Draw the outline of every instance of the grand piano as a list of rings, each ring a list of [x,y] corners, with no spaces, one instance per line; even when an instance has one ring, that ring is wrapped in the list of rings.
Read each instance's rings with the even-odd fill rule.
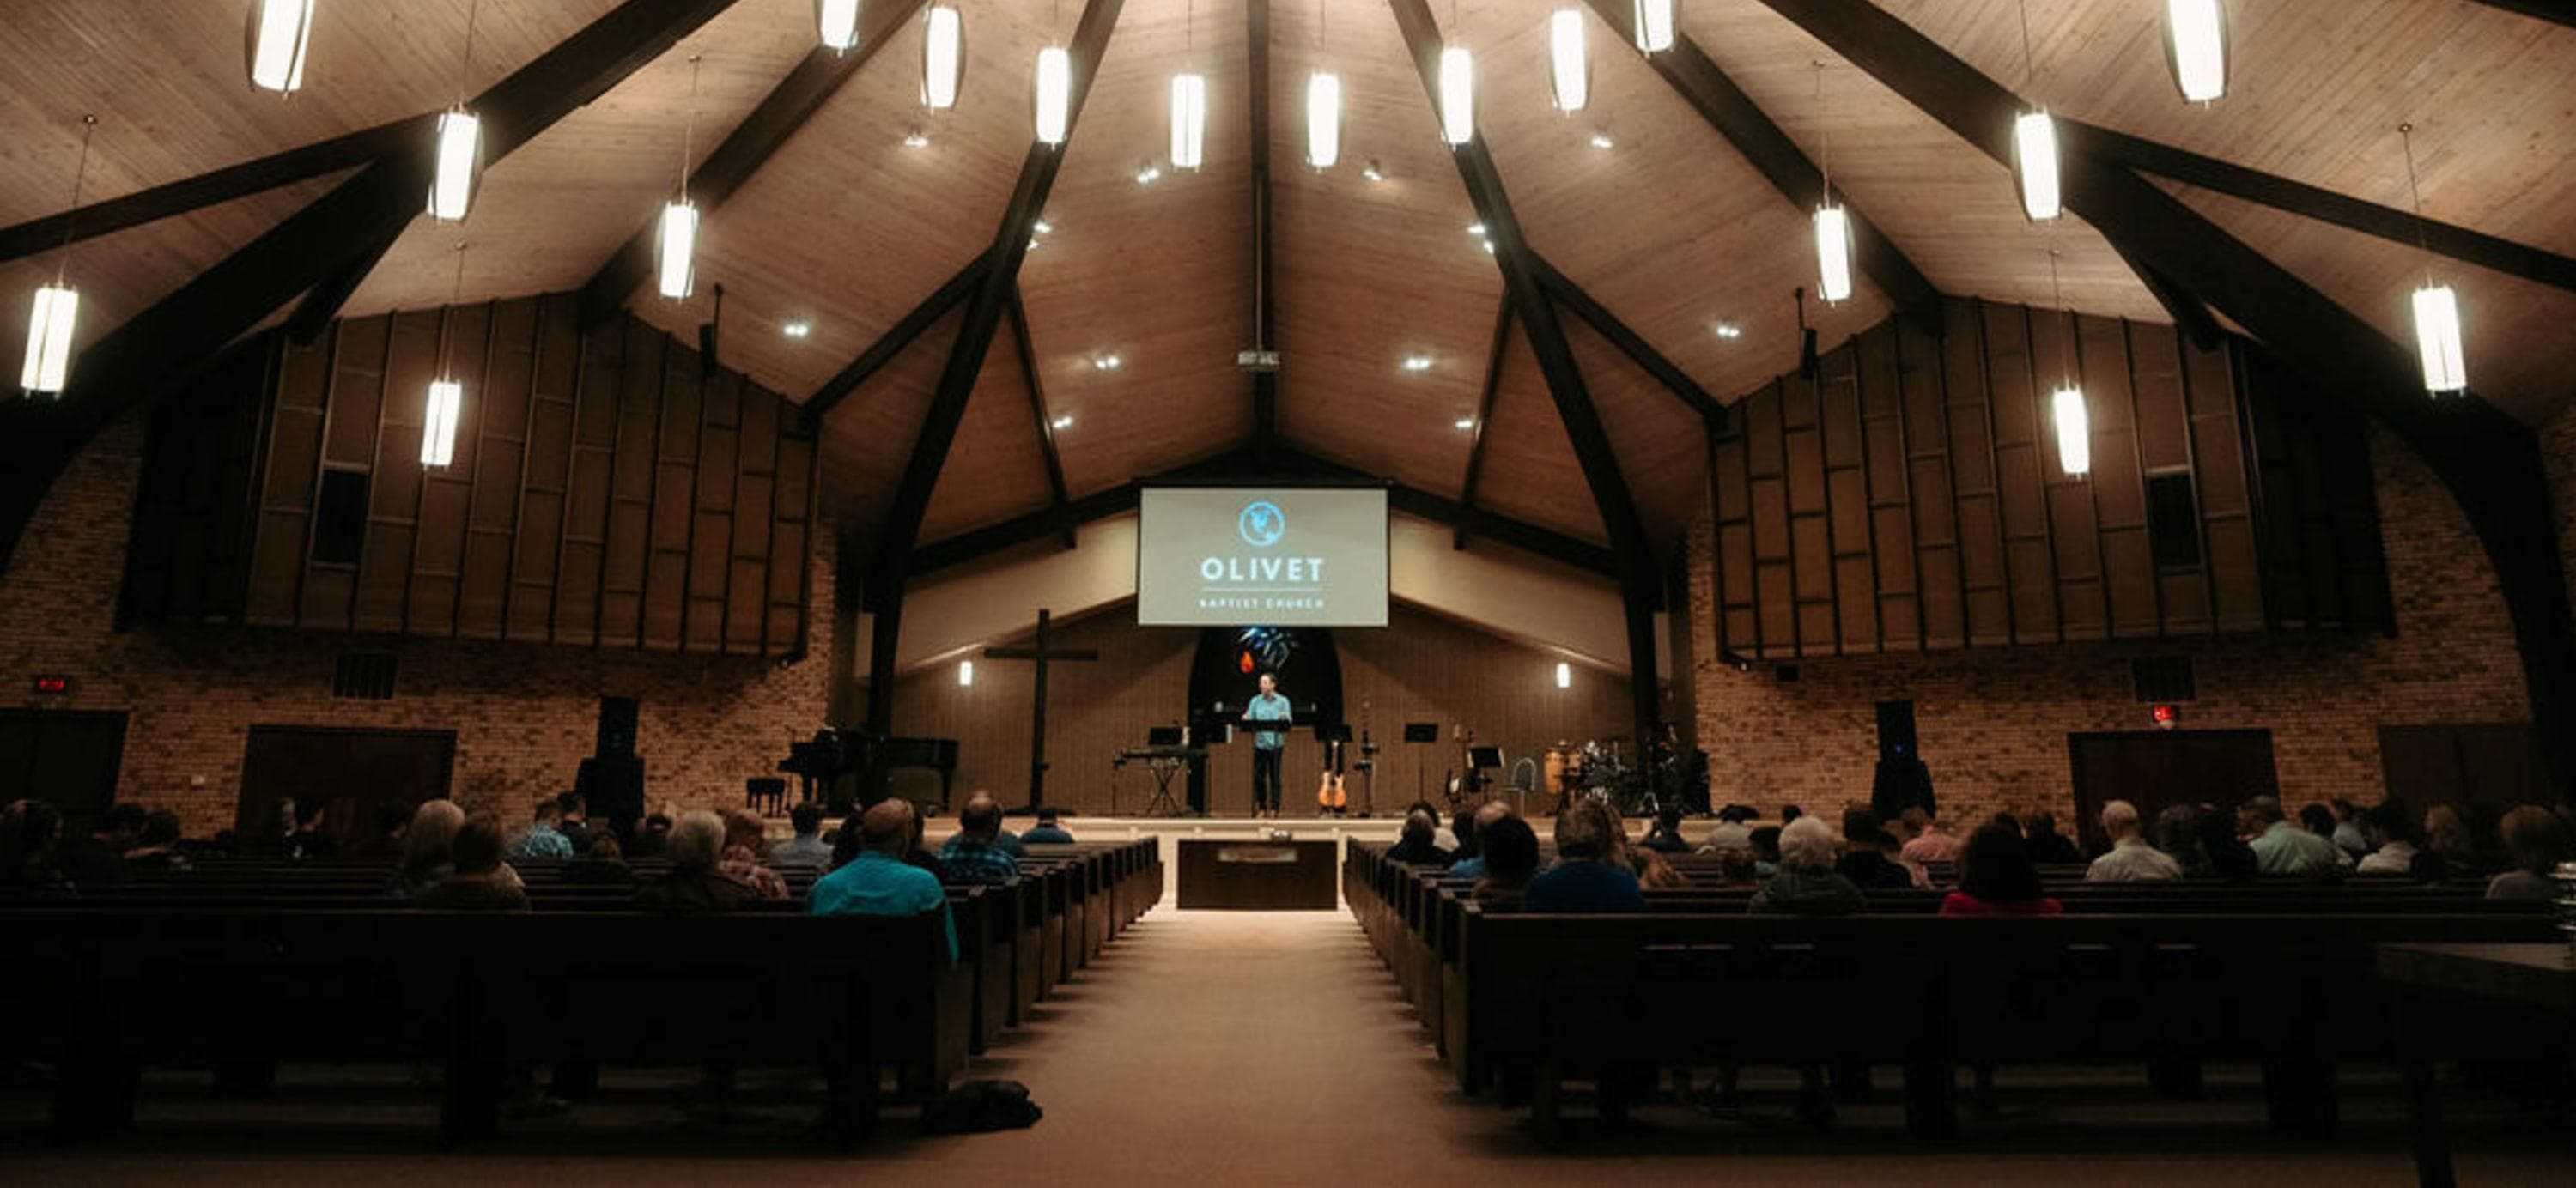
[[[818,730],[811,740],[790,743],[790,755],[777,764],[777,769],[800,777],[800,801],[823,801],[830,812],[848,813],[854,796],[862,805],[872,804],[890,793],[890,773],[897,770],[933,770],[940,776],[940,811],[950,810],[959,747],[955,739],[890,737],[877,738],[859,730]],[[875,786],[863,792],[858,787],[873,778]]]

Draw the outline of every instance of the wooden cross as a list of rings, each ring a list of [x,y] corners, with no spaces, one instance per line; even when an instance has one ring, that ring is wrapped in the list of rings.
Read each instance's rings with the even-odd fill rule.
[[[1033,647],[987,647],[981,653],[987,659],[1033,661],[1035,668],[1033,703],[1029,809],[1043,808],[1043,779],[1047,766],[1044,755],[1046,698],[1048,667],[1051,661],[1094,661],[1100,659],[1097,649],[1053,649],[1049,647],[1050,611],[1040,607],[1037,616]]]

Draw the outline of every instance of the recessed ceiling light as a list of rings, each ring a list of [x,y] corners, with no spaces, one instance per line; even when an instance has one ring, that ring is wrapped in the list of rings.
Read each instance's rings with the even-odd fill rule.
[[[1434,364],[1430,356],[1417,354],[1404,357],[1400,364],[1404,371],[1410,373],[1418,373],[1426,371]]]
[[[1052,429],[1060,431],[1071,428],[1074,424],[1074,419],[1070,414],[1056,416],[1050,423]]]
[[[1370,158],[1362,171],[1362,177],[1371,182],[1381,182],[1385,180],[1385,175],[1377,158]]]
[[[781,331],[784,336],[791,339],[805,339],[810,335],[812,328],[811,322],[804,319],[793,319],[782,324]]]
[[[1094,356],[1093,363],[1095,369],[1101,371],[1116,371],[1123,365],[1123,359],[1117,354],[1111,353]]]
[[[910,148],[918,148],[927,147],[930,143],[930,139],[916,126],[907,132],[902,141],[903,146]]]
[[[1460,417],[1455,422],[1455,428],[1462,431],[1472,430],[1476,424],[1475,417]]]
[[[1741,327],[1737,323],[1721,321],[1715,324],[1713,328],[1714,333],[1721,339],[1732,340],[1739,338],[1743,332]]]
[[[1594,132],[1589,139],[1590,145],[1596,149],[1607,150],[1616,146],[1613,138],[1605,132]]]

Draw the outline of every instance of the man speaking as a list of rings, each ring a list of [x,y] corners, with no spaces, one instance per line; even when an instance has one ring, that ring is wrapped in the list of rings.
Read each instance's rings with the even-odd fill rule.
[[[1255,731],[1253,737],[1253,811],[1256,818],[1266,813],[1276,818],[1282,805],[1282,759],[1286,735],[1284,730],[1264,728]],[[1259,693],[1248,701],[1242,719],[1246,723],[1287,723],[1293,718],[1291,702],[1276,691],[1275,675],[1264,671],[1258,678]]]

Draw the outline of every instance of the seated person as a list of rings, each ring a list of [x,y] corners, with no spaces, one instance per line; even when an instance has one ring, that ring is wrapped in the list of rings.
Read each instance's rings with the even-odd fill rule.
[[[1680,826],[1684,815],[1681,805],[1676,804],[1659,807],[1652,830],[1637,844],[1644,849],[1667,854],[1688,853],[1692,850],[1690,843],[1683,837]]]
[[[1386,860],[1418,866],[1448,867],[1451,863],[1451,854],[1436,845],[1436,817],[1428,810],[1417,808],[1408,812],[1403,824],[1400,840],[1386,852]]]
[[[452,801],[441,798],[423,802],[415,809],[410,823],[404,833],[404,849],[390,883],[391,892],[400,898],[412,898],[434,885],[452,872],[450,849],[455,835],[466,819],[463,810]]]
[[[2182,878],[2182,868],[2175,859],[2147,843],[2141,832],[2140,816],[2134,805],[2124,800],[2114,800],[2105,804],[2099,817],[2105,834],[2112,840],[2112,849],[2087,866],[2086,882],[2135,882],[2176,881]]]
[[[1494,907],[1520,907],[1530,882],[1538,869],[1539,847],[1535,832],[1525,820],[1506,811],[1503,815],[1478,825],[1481,850],[1478,860],[1481,864],[1472,893],[1477,902]]]
[[[1836,868],[1843,851],[1830,830],[1816,818],[1804,817],[1779,832],[1780,870],[1762,883],[1746,905],[1749,914],[1848,915],[1866,910],[1866,898],[1860,887]]]
[[[2240,808],[2240,818],[2247,832],[2254,835],[2248,843],[2261,873],[2319,877],[2334,874],[2347,859],[2331,841],[2286,818],[2278,797],[2258,796],[2248,799]]]
[[[711,811],[693,810],[683,813],[669,831],[664,851],[671,868],[636,892],[636,904],[643,909],[675,916],[732,911],[757,898],[753,890],[721,869],[727,831],[724,821]]]
[[[1036,826],[1020,835],[1020,841],[1030,845],[1057,845],[1072,844],[1075,838],[1060,825],[1060,810],[1050,807],[1039,809],[1036,818]]]
[[[126,864],[132,870],[189,870],[192,865],[186,853],[181,849],[182,829],[177,813],[161,808],[148,814],[135,846],[122,856]]]
[[[918,834],[918,816],[910,802],[891,798],[874,805],[857,817],[859,849],[847,863],[815,882],[808,898],[809,914],[903,916],[937,913],[943,923],[949,960],[956,960],[955,930],[945,891],[936,877],[907,863],[904,858]]]
[[[1842,822],[1844,852],[1837,865],[1838,870],[1862,889],[1910,888],[1916,884],[1914,872],[1886,857],[1881,847],[1882,824],[1874,810],[1864,805],[1853,805],[1844,811]]]
[[[768,860],[773,867],[793,867],[820,871],[830,865],[832,847],[820,837],[823,809],[819,803],[807,801],[798,804],[789,811],[792,837],[769,847]]]
[[[1541,912],[1629,912],[1645,910],[1643,893],[1635,874],[1625,865],[1610,861],[1617,854],[1610,835],[1621,828],[1608,806],[1588,799],[1570,802],[1555,818],[1554,835],[1558,853],[1557,863],[1531,879],[1523,901],[1527,910]]]
[[[1003,810],[994,797],[980,790],[971,795],[959,813],[959,829],[942,847],[938,859],[945,873],[943,883],[998,885],[1018,878],[1017,862],[1001,842]]]
[[[560,877],[566,883],[583,885],[632,887],[637,879],[633,870],[624,860],[621,847],[612,831],[601,830],[590,832],[581,853],[561,866]]]
[[[725,842],[719,868],[727,876],[744,885],[757,898],[767,900],[783,900],[790,897],[784,878],[761,863],[758,856],[765,843],[765,827],[760,818],[745,809],[736,808],[728,811],[721,817],[725,830]]]
[[[2051,865],[2069,865],[2084,862],[2084,856],[2071,839],[2058,832],[2053,812],[2043,810],[2032,814],[2026,824],[2027,835],[2026,840],[2035,863]]]
[[[1981,827],[1970,836],[1959,858],[1960,887],[1945,897],[1938,912],[1945,916],[1998,916],[2059,915],[2064,910],[2059,900],[2046,896],[2027,842],[2019,829],[1998,823]]]
[[[499,821],[489,813],[478,813],[466,818],[457,828],[450,847],[451,867],[449,873],[414,897],[416,906],[430,909],[464,911],[527,912],[531,904],[515,873],[503,862],[504,838]]]
[[[510,857],[521,860],[550,860],[570,858],[575,853],[571,841],[561,829],[561,810],[556,798],[546,797],[539,800],[534,807],[531,824],[514,839],[510,847]]]
[[[1468,834],[1474,838],[1475,854],[1457,859],[1450,865],[1449,872],[1454,876],[1473,879],[1483,877],[1487,870],[1484,832],[1503,819],[1517,815],[1508,803],[1498,799],[1488,801],[1479,807],[1468,819]]]
[[[2505,814],[2500,823],[2500,837],[2511,867],[2491,878],[2484,897],[2491,899],[2550,901],[2557,897],[2557,887],[2551,876],[2557,866],[2571,857],[2568,836],[2560,820],[2546,808],[2536,805],[2520,805]]]

